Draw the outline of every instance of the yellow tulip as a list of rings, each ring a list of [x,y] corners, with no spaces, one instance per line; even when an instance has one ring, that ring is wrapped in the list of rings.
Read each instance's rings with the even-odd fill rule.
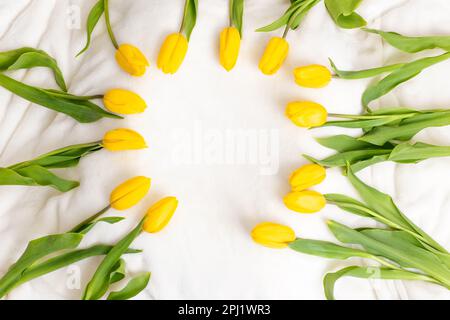
[[[251,234],[252,237],[255,242],[264,246],[271,248],[279,249],[286,248],[290,242],[293,242],[296,238],[295,232],[291,228],[287,226],[282,225],[273,223],[266,222],[258,225],[254,228]]]
[[[326,109],[320,104],[308,101],[302,101],[300,102],[292,102],[287,105],[286,110],[286,115],[292,122],[298,126],[306,128],[317,127],[323,125],[327,120],[328,114]]]
[[[323,209],[326,204],[326,200],[323,195],[315,191],[309,190],[304,190],[306,191],[292,192],[284,197],[284,202],[287,208],[294,211],[301,213],[314,213],[319,211]]]
[[[299,67],[294,70],[295,82],[299,85],[303,87],[312,88],[320,88],[324,87],[330,83],[331,79],[331,72],[325,67],[321,65],[311,65],[307,66]]]
[[[117,210],[125,210],[130,208],[138,203],[142,198],[146,196],[150,188],[151,184],[151,179],[143,176],[139,176],[131,179],[118,186],[110,195],[110,203],[111,207]]]
[[[182,63],[184,59],[188,49],[188,42],[185,36],[180,33],[175,33],[169,35],[165,40],[161,48],[159,53],[157,65],[164,73],[169,74],[174,74],[178,70]]]
[[[105,135],[102,142],[103,147],[110,151],[114,151],[133,150],[142,149],[147,147],[145,139],[138,133],[132,130],[128,129],[116,129],[108,132]]]
[[[228,27],[221,32],[220,37],[220,62],[223,67],[229,72],[235,65],[237,61],[240,49],[240,40],[241,42],[240,34],[237,28],[233,27]]]
[[[116,52],[116,60],[120,67],[126,72],[133,76],[139,77],[144,75],[148,66],[149,68],[149,63],[147,59],[144,55],[139,49],[132,45],[128,44],[123,44],[119,46]]]
[[[317,164],[310,164],[303,166],[295,171],[291,176],[289,181],[293,191],[302,191],[321,183],[326,177],[326,172],[325,168]]]
[[[103,101],[105,106],[109,111],[120,114],[133,114],[140,113],[144,112],[147,107],[146,103],[140,96],[133,92],[127,90],[119,89],[112,89],[107,92],[104,96]]]
[[[282,65],[288,54],[289,49],[289,45],[287,41],[283,38],[277,37],[273,37],[269,42],[262,57],[260,62],[259,67],[262,72],[267,75],[271,75],[276,73]]]
[[[170,221],[176,210],[178,206],[178,200],[174,197],[168,197],[161,200],[155,204],[148,210],[143,227],[143,230],[149,233],[156,233],[162,230]]]

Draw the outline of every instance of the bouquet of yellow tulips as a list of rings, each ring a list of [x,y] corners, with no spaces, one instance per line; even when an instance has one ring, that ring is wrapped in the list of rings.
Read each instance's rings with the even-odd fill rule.
[[[85,259],[96,256],[105,256],[93,277],[87,286],[83,295],[83,299],[88,300],[101,299],[106,293],[110,285],[118,282],[125,278],[126,274],[125,260],[121,258],[124,254],[134,254],[142,251],[131,249],[129,245],[143,232],[156,233],[162,230],[170,221],[178,206],[178,200],[173,197],[164,198],[152,206],[137,226],[129,233],[114,245],[97,245],[84,249],[77,249],[86,234],[92,230],[96,224],[101,223],[115,224],[123,220],[123,217],[100,217],[111,208],[120,211],[128,210],[142,200],[147,194],[151,185],[151,181],[148,177],[137,176],[120,185],[112,191],[109,204],[104,208],[67,232],[62,234],[51,235],[31,241],[22,255],[0,280],[0,298],[19,286],[25,283]],[[147,272],[133,277],[122,290],[109,293],[107,300],[119,300],[130,299],[146,288],[151,274]]]

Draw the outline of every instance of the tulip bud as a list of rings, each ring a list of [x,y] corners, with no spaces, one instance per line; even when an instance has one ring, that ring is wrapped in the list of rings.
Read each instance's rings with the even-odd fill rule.
[[[102,142],[103,147],[110,151],[115,151],[132,150],[143,149],[147,147],[145,140],[140,134],[132,130],[128,129],[116,129],[108,132],[105,135]]]
[[[294,192],[290,193],[284,197],[284,202],[287,208],[294,211],[301,213],[314,213],[319,211],[323,209],[326,204],[325,197],[321,194],[315,191],[309,190],[304,190],[306,191]]]
[[[111,193],[110,200],[110,204],[112,208],[122,211],[130,208],[137,204],[142,198],[146,196],[150,188],[151,184],[151,179],[146,177],[138,176],[127,181],[120,185]]]
[[[300,102],[292,102],[287,105],[286,111],[286,115],[292,122],[298,126],[306,128],[317,127],[323,125],[327,120],[328,113],[326,109],[321,105],[317,103],[306,101]]]
[[[221,32],[220,37],[220,62],[223,67],[229,72],[235,65],[237,61],[239,53],[240,47],[240,40],[241,42],[240,34],[237,28],[233,27],[228,27]]]
[[[325,168],[317,164],[309,164],[300,168],[294,172],[291,176],[289,181],[293,191],[302,191],[321,183],[326,177],[326,172]]]
[[[168,197],[161,200],[155,204],[148,210],[143,227],[143,230],[149,233],[156,233],[160,231],[168,224],[175,212],[178,206],[178,200],[174,197]]]
[[[133,92],[127,90],[119,89],[112,89],[107,92],[104,96],[103,101],[105,106],[109,111],[120,114],[133,114],[140,113],[144,112],[147,107],[146,102],[138,95]]]
[[[259,67],[262,72],[267,75],[271,75],[276,73],[282,65],[288,54],[289,49],[289,45],[287,41],[283,38],[277,37],[273,37],[269,42],[262,57],[260,62]]]
[[[253,240],[257,243],[270,248],[282,249],[287,247],[289,243],[295,241],[296,237],[295,233],[290,227],[278,224],[266,222],[258,225],[254,228],[251,234]]]
[[[139,77],[144,75],[148,66],[149,68],[149,63],[147,59],[144,55],[139,49],[132,45],[126,44],[122,44],[118,49],[115,56],[117,62],[122,69],[126,72],[133,76]]]
[[[324,87],[330,83],[331,79],[331,72],[325,67],[321,65],[308,65],[310,66],[299,67],[294,70],[295,82],[299,85],[303,87],[312,88],[320,88]]]
[[[164,73],[169,74],[174,74],[178,70],[182,63],[184,59],[188,49],[188,42],[185,36],[180,33],[175,33],[169,35],[165,40],[161,48],[159,53],[157,65]]]

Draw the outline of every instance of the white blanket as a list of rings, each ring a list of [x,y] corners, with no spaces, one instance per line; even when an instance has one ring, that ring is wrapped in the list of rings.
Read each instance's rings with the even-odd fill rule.
[[[97,226],[83,242],[83,247],[98,243],[112,243],[129,231],[153,202],[164,196],[173,195],[180,199],[180,207],[167,229],[156,235],[141,235],[132,247],[144,249],[143,254],[126,257],[128,274],[152,271],[150,286],[137,299],[323,299],[322,277],[326,273],[354,263],[366,263],[359,260],[340,262],[299,254],[289,250],[272,250],[256,245],[248,234],[258,222],[271,221],[291,225],[301,237],[334,240],[324,222],[331,218],[353,226],[367,225],[365,221],[331,206],[314,215],[300,215],[285,208],[281,199],[288,190],[289,173],[306,162],[301,156],[304,152],[319,158],[332,152],[321,147],[312,138],[346,131],[334,129],[304,130],[294,126],[284,115],[285,104],[291,100],[308,99],[324,104],[330,112],[357,113],[361,111],[360,96],[371,80],[352,81],[335,80],[324,90],[301,89],[293,81],[292,70],[297,66],[313,63],[326,64],[330,56],[344,69],[361,69],[413,58],[382,43],[379,37],[359,30],[343,30],[335,27],[322,2],[312,10],[299,30],[289,33],[290,54],[283,68],[273,77],[263,76],[256,66],[269,38],[281,34],[282,30],[269,34],[253,32],[256,28],[271,22],[282,14],[289,4],[288,0],[247,0],[242,48],[237,67],[227,74],[218,63],[218,34],[228,21],[227,0],[200,0],[199,20],[190,41],[188,54],[179,72],[173,76],[164,75],[155,66],[160,45],[167,34],[178,30],[184,0],[110,0],[112,22],[119,42],[136,44],[147,55],[152,65],[144,78],[132,78],[118,69],[102,18],[94,34],[91,50],[76,60],[75,55],[85,44],[85,18],[96,0],[0,0],[0,51],[29,46],[45,50],[57,59],[72,92],[78,94],[96,94],[115,87],[132,89],[149,101],[146,113],[119,120],[105,120],[92,124],[79,124],[68,117],[29,103],[0,88],[0,165],[6,166],[67,145],[99,140],[105,131],[118,127],[130,127],[142,133],[150,146],[148,150],[117,153],[102,151],[85,158],[77,168],[62,171],[61,176],[81,180],[80,188],[64,194],[48,188],[0,187],[0,276],[17,259],[29,240],[46,234],[63,232],[107,204],[110,191],[118,184],[134,175],[147,175],[153,178],[152,194],[139,205],[124,213],[110,211],[110,215],[126,215],[127,221],[114,225]],[[450,248],[450,181],[448,177],[450,158],[440,158],[413,165],[380,164],[358,174],[368,183],[390,194],[405,213],[445,246]],[[450,3],[446,0],[365,0],[358,10],[371,27],[413,35],[450,34]],[[450,60],[430,68],[376,103],[380,106],[406,106],[416,108],[447,108],[450,101],[449,80]],[[94,258],[23,285],[8,295],[6,299],[78,299],[101,259]],[[336,298],[377,299],[449,299],[450,293],[439,287],[416,282],[343,279],[337,285]],[[355,192],[338,170],[330,170],[326,182],[315,189],[321,192],[337,192],[355,196]],[[12,76],[27,83],[46,87],[55,85],[48,70],[15,71]],[[450,128],[424,130],[416,139],[424,142],[449,145]],[[440,52],[416,54],[417,58]]]

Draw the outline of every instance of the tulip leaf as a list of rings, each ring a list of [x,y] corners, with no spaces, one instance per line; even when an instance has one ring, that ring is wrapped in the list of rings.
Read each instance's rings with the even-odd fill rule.
[[[64,253],[46,260],[42,262],[36,263],[31,266],[25,270],[18,281],[14,285],[14,289],[22,284],[68,266],[77,262],[90,258],[90,257],[106,255],[112,248],[112,246],[102,245],[97,245],[92,247],[85,249],[71,251],[67,253]],[[130,249],[125,253],[130,254],[140,253],[140,250],[136,250]]]
[[[148,272],[137,276],[130,280],[126,287],[121,290],[117,292],[111,292],[107,299],[110,300],[127,300],[133,298],[141,292],[146,288],[148,284],[150,279],[151,273]]]
[[[411,233],[420,241],[426,243],[437,250],[446,253],[448,252],[427,234],[406,217],[398,208],[390,196],[375,189],[365,184],[354,174],[349,167],[347,170],[347,175],[350,181],[364,201],[368,207],[379,214],[389,222],[384,222],[391,227]]]
[[[325,0],[325,4],[328,11],[330,15],[337,25],[342,28],[348,29],[359,28],[364,26],[368,23],[359,15],[355,11],[363,0]]]
[[[373,165],[384,162],[388,161],[389,159],[390,154],[388,154],[384,155],[374,156],[368,159],[356,162],[350,166],[351,170],[355,173]]]
[[[372,210],[359,201],[347,196],[339,194],[326,194],[325,197],[328,203],[335,205],[344,210],[351,213],[364,217],[369,217],[374,218]]]
[[[14,185],[37,186],[50,186],[62,192],[67,192],[79,186],[79,182],[62,179],[51,172],[48,169],[65,168],[76,166],[83,157],[91,153],[102,149],[103,147],[97,142],[94,143],[74,145],[59,149],[43,155],[34,159],[16,164],[6,168],[0,168],[0,185]]]
[[[328,300],[335,300],[334,292],[334,288],[335,284],[340,278],[345,277],[352,277],[366,279],[374,279],[397,280],[413,280],[426,281],[435,283],[436,281],[433,279],[424,275],[416,273],[410,271],[376,267],[370,267],[350,266],[333,273],[329,273],[325,275],[323,282],[324,285],[325,295]]]
[[[76,229],[76,232],[83,234],[87,234],[90,231],[99,223],[115,224],[120,222],[124,220],[126,218],[120,217],[106,217],[91,222],[84,225]]]
[[[66,99],[55,96],[44,90],[21,83],[3,74],[0,74],[0,86],[1,86],[15,94],[31,102],[53,110],[59,112],[66,114],[81,123],[88,123],[97,121],[104,117],[117,119],[121,119],[123,117],[107,112],[95,104],[89,101],[75,101],[68,99]]]
[[[344,260],[352,257],[371,258],[374,256],[364,251],[340,246],[330,242],[324,241],[305,239],[298,238],[289,244],[290,248],[298,252],[322,257],[327,258]]]
[[[438,146],[422,143],[417,143],[413,144],[407,143],[402,143],[394,148],[392,152],[389,156],[388,160],[403,163],[416,163],[430,158],[439,157],[446,157],[450,156],[450,146]]]
[[[369,149],[375,147],[371,144],[363,141],[358,140],[358,139],[350,136],[344,135],[338,135],[322,138],[317,138],[316,141],[323,146],[340,152],[345,152],[364,149]]]
[[[339,78],[346,79],[359,79],[370,78],[381,74],[390,72],[398,69],[404,66],[404,63],[394,64],[386,66],[368,69],[355,71],[346,71],[338,69],[333,61],[330,58],[329,60],[332,68],[334,72]]]
[[[450,36],[427,36],[413,37],[405,36],[395,32],[385,32],[380,30],[370,29],[364,29],[365,31],[376,34],[380,35],[384,40],[394,47],[402,51],[410,53],[416,53],[425,50],[434,49],[438,48],[446,51],[450,51]]]
[[[29,178],[33,180],[35,186],[49,186],[54,188],[62,192],[66,192],[71,190],[79,186],[79,182],[75,181],[66,180],[57,176],[51,172],[47,169],[43,167],[35,165],[31,165],[26,167],[15,170],[19,175]]]
[[[379,148],[377,149],[369,149],[355,150],[338,153],[327,158],[322,160],[315,159],[307,155],[302,155],[307,159],[317,164],[327,167],[343,167],[347,165],[347,163],[353,164],[363,160],[367,160],[375,156],[385,155],[389,155],[392,149],[383,149]]]
[[[418,114],[408,119],[404,120],[396,126],[383,126],[377,127],[358,139],[360,140],[380,146],[391,140],[400,140],[402,141],[409,140],[422,130],[431,127],[438,127],[450,125],[450,111],[443,111],[441,112],[433,112],[421,114]]]
[[[103,0],[99,0],[90,11],[87,21],[87,41],[85,47],[77,54],[77,58],[79,56],[88,50],[90,46],[92,34],[99,20],[105,11],[104,5],[104,1]]]
[[[198,0],[186,0],[185,5],[183,17],[183,20],[181,28],[182,32],[184,32],[188,41],[189,41],[192,32],[196,24],[198,9]]]
[[[104,296],[108,289],[110,282],[110,276],[112,271],[114,267],[121,257],[126,251],[134,240],[139,236],[142,231],[142,227],[144,223],[145,219],[142,219],[140,223],[128,234],[117,243],[110,251],[103,260],[97,269],[94,275],[88,284],[84,292],[83,296],[83,300],[97,300]]]
[[[14,50],[0,53],[0,71],[4,71],[24,69],[29,69],[37,67],[46,67],[52,70],[54,75],[55,80],[58,85],[63,91],[67,91],[67,87],[62,73],[58,65],[56,60],[49,55],[44,51],[35,49],[33,48],[25,47],[18,49]]]
[[[294,30],[297,29],[307,14],[314,6],[320,2],[320,0],[299,0],[297,1],[291,1],[291,5],[283,15],[279,19],[264,27],[260,28],[255,31],[260,32],[268,32],[273,31],[285,26],[290,29]]]
[[[360,245],[371,254],[384,257],[406,268],[414,268],[422,271],[428,274],[446,286],[450,286],[450,269],[442,263],[442,261],[429,251],[413,245],[409,242],[398,237],[392,240],[388,243],[383,242],[368,236],[358,231],[333,221],[329,221],[328,225],[331,231],[339,241],[349,244],[356,244]]]
[[[232,25],[237,28],[240,34],[241,38],[242,38],[243,17],[244,11],[244,0],[230,0],[230,19],[231,25]]]
[[[118,282],[125,278],[126,272],[126,265],[125,260],[121,259],[120,259],[112,269],[110,275],[110,284],[113,284]]]
[[[41,259],[51,254],[64,250],[77,248],[84,236],[74,233],[67,233],[65,234],[48,236],[37,239],[30,242],[24,252],[14,265],[13,264],[7,272],[0,280],[0,298],[4,296],[15,284],[20,278],[25,270]]]
[[[425,69],[433,65],[448,59],[450,57],[450,53],[445,53],[438,56],[423,58],[406,64],[399,68],[395,70],[387,76],[380,81],[368,87],[365,91],[362,98],[363,107],[368,108],[370,102],[379,98],[385,95],[391,91],[399,85],[413,78],[419,74]]]

